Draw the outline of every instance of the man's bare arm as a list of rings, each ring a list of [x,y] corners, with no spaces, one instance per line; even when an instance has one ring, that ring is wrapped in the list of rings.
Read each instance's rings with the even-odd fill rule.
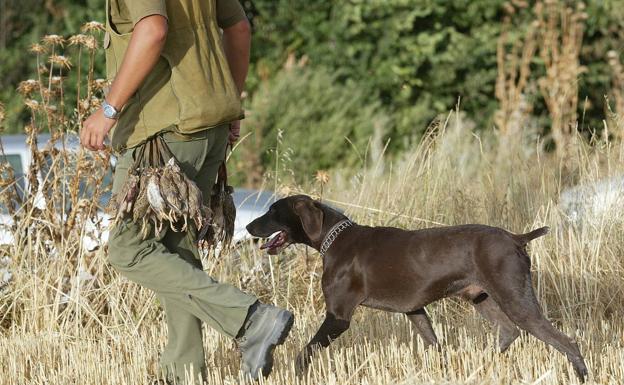
[[[251,28],[247,19],[245,19],[227,28],[223,29],[223,42],[226,58],[235,83],[240,93],[243,92],[249,66],[251,41]]]
[[[251,39],[251,27],[247,19],[245,19],[229,27],[223,29],[223,41],[226,58],[234,81],[240,94],[243,92],[249,66]],[[230,132],[228,140],[232,144],[236,142],[240,135],[240,121],[235,121],[230,124]]]
[[[123,107],[137,90],[158,61],[165,43],[167,34],[167,19],[160,15],[151,15],[142,19],[135,25],[129,45],[119,70],[113,82],[106,98],[107,102],[119,110]],[[104,117],[102,109],[98,109],[83,124],[80,134],[81,143],[90,150],[100,150],[104,148],[103,143],[105,137],[115,123],[115,120]]]
[[[160,15],[153,15],[144,18],[137,22],[134,28],[128,48],[122,62],[121,67],[117,74],[107,97],[107,102],[119,109],[124,105],[136,91],[154,67],[158,60],[164,47],[167,35],[167,19]]]

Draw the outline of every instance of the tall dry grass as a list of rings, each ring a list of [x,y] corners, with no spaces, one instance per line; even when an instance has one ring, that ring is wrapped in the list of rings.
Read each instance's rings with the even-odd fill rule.
[[[359,223],[414,228],[472,222],[492,224],[518,232],[549,224],[553,232],[530,245],[536,292],[546,314],[558,328],[578,340],[591,372],[589,383],[621,384],[624,376],[624,302],[622,222],[613,221],[609,213],[570,224],[557,205],[562,186],[560,158],[542,154],[534,137],[527,136],[514,147],[501,147],[497,136],[476,135],[462,123],[460,114],[454,113],[426,136],[417,148],[395,161],[386,160],[386,174],[382,177],[372,168],[348,176],[335,173],[323,176],[323,200],[345,209]],[[570,366],[561,354],[532,337],[524,335],[504,354],[496,352],[496,333],[465,303],[447,299],[427,307],[442,344],[441,350],[425,350],[403,315],[363,309],[358,310],[351,329],[315,358],[307,378],[294,377],[293,359],[322,320],[323,302],[320,287],[321,262],[315,252],[294,246],[280,256],[270,257],[258,251],[254,245],[242,245],[227,256],[204,258],[205,271],[220,280],[230,282],[258,295],[262,300],[290,308],[296,315],[295,328],[284,346],[277,349],[277,366],[266,384],[549,384],[578,383]],[[0,350],[0,384],[144,384],[156,373],[158,356],[166,340],[166,324],[152,294],[115,273],[106,262],[106,249],[88,253],[78,247],[50,254],[49,245],[35,232],[16,233],[16,244],[5,251],[12,259],[14,278],[0,296],[3,317]],[[600,142],[579,147],[568,158],[575,166],[577,181],[587,183],[623,173],[624,148],[621,143]],[[232,342],[206,328],[205,346],[211,384],[242,383],[237,371],[238,359]],[[310,186],[309,193],[321,192]]]

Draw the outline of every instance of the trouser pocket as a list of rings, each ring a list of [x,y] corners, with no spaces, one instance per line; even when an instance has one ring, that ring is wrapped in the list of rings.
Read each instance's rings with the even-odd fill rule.
[[[108,261],[115,267],[119,269],[131,268],[154,251],[154,242],[158,242],[162,237],[162,234],[155,238],[151,236],[144,240],[141,235],[139,226],[128,219],[122,221],[114,226],[111,230],[109,237],[108,246],[109,256]]]

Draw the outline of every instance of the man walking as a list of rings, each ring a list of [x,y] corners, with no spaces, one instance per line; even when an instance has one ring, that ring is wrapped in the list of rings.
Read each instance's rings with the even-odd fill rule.
[[[107,74],[112,83],[103,105],[85,121],[80,133],[81,143],[91,150],[103,150],[104,138],[110,134],[112,148],[119,153],[113,184],[113,192],[119,191],[125,180],[137,148],[156,135],[161,135],[185,174],[201,189],[207,207],[218,168],[224,156],[227,143],[238,140],[242,112],[240,100],[249,64],[250,27],[238,0],[107,0],[105,45]],[[284,341],[292,326],[293,314],[285,310],[259,303],[256,298],[228,284],[216,282],[203,271],[196,242],[196,228],[182,233],[166,229],[143,238],[138,224],[127,219],[111,230],[109,241],[109,262],[123,275],[156,293],[165,310],[169,339],[161,358],[162,372],[169,382],[181,383],[190,378],[205,377],[205,362],[202,339],[202,321],[224,335],[236,339],[241,352],[241,369],[255,380],[260,374],[268,375],[272,368],[272,349]]]

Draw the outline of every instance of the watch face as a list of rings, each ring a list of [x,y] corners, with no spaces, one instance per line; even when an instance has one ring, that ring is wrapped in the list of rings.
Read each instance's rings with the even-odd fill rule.
[[[108,105],[104,105],[103,108],[104,116],[108,118],[112,118],[115,116],[116,112],[114,108],[112,106]]]

